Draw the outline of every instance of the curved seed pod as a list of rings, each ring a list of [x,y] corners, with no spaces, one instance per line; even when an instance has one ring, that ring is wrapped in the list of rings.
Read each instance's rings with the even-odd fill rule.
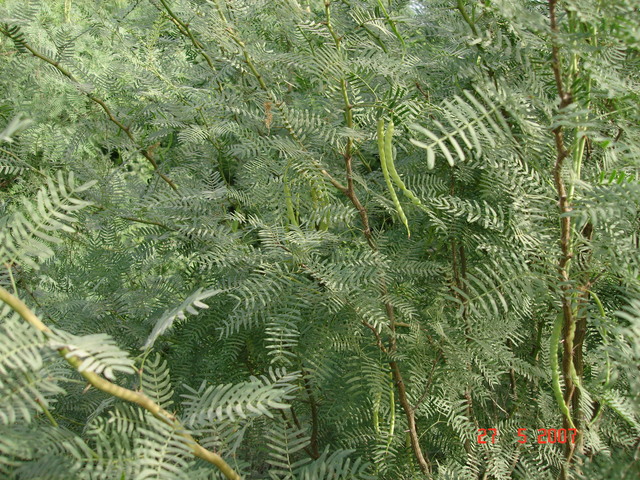
[[[382,172],[394,205],[401,220],[407,230],[409,238],[410,236],[410,231],[407,218],[403,210],[393,186],[389,173],[387,162],[386,144],[385,140],[388,136],[388,129],[386,135],[384,135],[384,119],[379,119],[377,126],[377,138]],[[391,129],[391,136],[393,132],[392,122],[390,125]]]
[[[396,170],[394,162],[392,144],[392,140],[394,129],[394,122],[391,120],[387,129],[384,140],[385,158],[390,176],[396,185],[403,193],[414,204],[417,206],[422,206],[420,199],[409,189],[406,186]]]
[[[384,121],[381,117],[377,123],[377,141],[381,163],[381,165],[385,154],[384,149]]]
[[[391,375],[391,379],[389,383],[390,388],[389,401],[390,414],[389,425],[389,429],[387,442],[386,449],[386,453],[388,453],[395,433],[396,416],[395,409],[395,389],[393,381]]]
[[[556,319],[550,340],[549,360],[551,368],[552,380],[552,386],[556,400],[562,414],[566,417],[571,428],[575,428],[571,416],[569,409],[564,400],[562,389],[560,383],[560,378],[558,366],[558,357],[557,352],[562,331],[564,317],[561,312]]]
[[[569,373],[574,384],[577,388],[582,389],[581,381],[579,377],[575,368],[575,363],[571,357],[569,367]],[[574,340],[575,336],[576,326],[575,321],[571,326],[565,340],[569,345],[574,346]]]
[[[384,146],[385,158],[388,166],[389,162],[393,163],[392,140],[394,132],[394,123],[391,119],[384,135]]]
[[[293,205],[292,196],[291,191],[287,182],[287,179],[285,178],[283,183],[284,187],[285,201],[288,219],[291,225],[296,227],[300,227],[296,217],[295,212]]]
[[[381,391],[377,391],[374,398],[373,405],[373,410],[372,414],[373,420],[373,424],[376,434],[380,435],[379,415],[379,411],[380,407],[382,392]]]

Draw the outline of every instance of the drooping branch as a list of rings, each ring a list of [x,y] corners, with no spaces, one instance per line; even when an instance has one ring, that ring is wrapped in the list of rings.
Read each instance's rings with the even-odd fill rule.
[[[427,475],[431,475],[431,465],[429,460],[424,454],[420,445],[415,416],[415,410],[410,403],[407,395],[406,386],[399,364],[396,360],[390,360],[389,363],[394,381],[398,394],[398,398],[406,417],[411,448],[422,472]],[[354,186],[352,161],[353,157],[353,138],[348,135],[343,155],[345,162],[345,169],[347,180],[346,189],[342,190],[357,210],[363,226],[363,234],[373,252],[378,250],[370,228],[368,213],[366,209],[359,200]],[[390,332],[388,349],[382,346],[377,331],[373,328],[378,345],[384,353],[395,354],[397,346],[395,330],[396,326],[395,314],[393,306],[388,300],[388,290],[385,281],[381,279],[380,286],[380,292],[382,296],[386,313],[389,323]],[[354,129],[353,114],[353,107],[349,98],[346,80],[343,76],[340,80],[340,90],[342,95],[345,124],[349,130]],[[342,38],[336,33],[331,21],[331,1],[325,0],[324,4],[325,10],[325,24],[334,42],[337,51],[342,52]]]
[[[300,139],[288,118],[286,109],[283,102],[279,101],[268,87],[264,78],[258,69],[254,61],[245,44],[233,28],[227,26],[226,30],[232,40],[237,44],[241,51],[244,60],[253,76],[255,77],[262,91],[268,95],[269,100],[279,111],[282,116],[285,128],[294,141],[299,145],[302,151],[309,153],[306,147]],[[212,71],[215,71],[211,58],[207,53],[203,44],[197,39],[187,23],[180,19],[169,7],[165,0],[160,0],[172,21],[177,27],[179,32],[191,40],[194,46],[205,59]],[[348,189],[332,176],[326,169],[322,167],[309,155],[312,160],[313,165],[335,188],[344,193]],[[221,21],[226,24],[227,20],[220,9],[218,9],[219,16]]]
[[[176,26],[181,33],[188,38],[205,60],[211,70],[216,71],[211,58],[206,51],[203,44],[196,38],[188,23],[182,21],[172,10],[166,0],[159,0],[170,19]]]
[[[85,95],[92,101],[101,107],[108,119],[120,129],[138,149],[141,155],[145,157],[153,167],[156,173],[175,191],[177,191],[177,186],[169,177],[160,171],[157,162],[149,149],[142,146],[133,135],[129,126],[124,125],[113,113],[109,107],[103,100],[91,93],[84,91]],[[72,73],[61,65],[58,61],[54,60],[38,51],[24,40],[21,36],[17,36],[15,31],[11,29],[8,25],[0,25],[0,32],[11,39],[21,47],[29,52],[35,57],[54,67],[60,73],[72,82],[77,85],[81,83]]]
[[[156,418],[182,432],[180,436],[184,439],[195,456],[216,466],[228,480],[241,480],[240,476],[221,456],[202,447],[191,434],[185,432],[185,428],[173,414],[167,411],[143,393],[124,388],[111,382],[94,372],[78,370],[83,362],[79,357],[74,356],[66,346],[58,349],[59,355],[95,388],[119,399],[133,403],[148,411]],[[26,304],[0,286],[0,300],[7,304],[29,324],[47,336],[53,333],[50,328],[41,321]]]

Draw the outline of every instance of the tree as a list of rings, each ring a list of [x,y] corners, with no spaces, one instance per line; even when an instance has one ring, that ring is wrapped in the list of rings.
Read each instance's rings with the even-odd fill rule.
[[[638,9],[630,0],[600,1],[243,1],[150,0],[133,2],[5,2],[0,17],[4,133],[0,153],[2,213],[0,297],[5,304],[0,335],[0,470],[10,478],[389,478],[634,478],[640,430],[636,370],[640,356],[640,296],[638,290],[638,46]]]

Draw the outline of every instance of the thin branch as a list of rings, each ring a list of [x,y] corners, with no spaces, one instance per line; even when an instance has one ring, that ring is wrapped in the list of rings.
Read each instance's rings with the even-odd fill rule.
[[[309,375],[303,368],[302,370],[304,387],[308,397],[311,414],[311,428],[310,445],[313,459],[317,459],[320,457],[318,443],[319,420],[317,404],[310,383],[308,379]]]
[[[66,347],[58,348],[59,354],[83,377],[95,388],[110,395],[135,404],[141,407],[163,422],[181,432],[180,436],[185,439],[193,454],[197,457],[214,465],[230,480],[241,480],[240,476],[221,456],[202,447],[191,434],[184,432],[185,428],[176,418],[173,414],[167,411],[143,393],[124,388],[111,382],[94,372],[78,370],[84,361],[77,357]],[[53,333],[21,300],[0,286],[0,300],[8,305],[28,323],[47,336]]]
[[[419,437],[415,420],[415,411],[409,403],[405,385],[398,363],[394,361],[389,362],[392,372],[394,382],[398,391],[398,399],[405,413],[412,450],[416,458],[423,473],[430,476],[431,474],[431,465],[428,459],[423,454],[419,441]]]
[[[53,427],[58,428],[59,426],[57,422],[49,410],[43,402],[38,398],[35,399],[36,403],[40,406],[43,411],[43,412]]]
[[[117,217],[127,221],[145,224],[157,226],[172,231],[176,231],[179,229],[167,225],[157,221],[134,217],[128,216],[118,215],[116,214]],[[92,209],[93,208],[99,211],[107,211],[106,207],[98,205],[92,205]]]
[[[428,91],[426,93],[420,83],[416,81],[415,84],[420,93],[424,96],[428,103],[429,102],[431,101]]]
[[[564,89],[562,75],[562,70],[560,60],[559,48],[557,43],[558,31],[559,31],[557,22],[556,13],[557,0],[549,0],[549,11],[552,45],[552,67],[557,89],[561,102],[560,108],[563,108],[571,102],[571,97]]]
[[[293,405],[289,408],[295,426],[300,430],[302,428],[299,420],[295,412]],[[279,410],[282,418],[286,424],[288,428],[294,428],[290,420],[286,415],[285,410]],[[312,450],[309,445],[302,448],[308,456],[313,459],[319,458],[319,456],[315,456]],[[295,436],[298,438],[303,438],[305,433],[300,432]]]
[[[139,144],[131,132],[129,127],[125,125],[115,117],[110,109],[103,100],[88,92],[82,92],[91,100],[102,108],[109,120],[117,126],[120,130],[124,132],[132,143],[138,147],[139,151],[151,164],[158,175],[175,191],[177,191],[177,187],[173,181],[167,176],[159,171],[159,167],[154,157],[148,150]],[[60,62],[54,60],[39,52],[26,42],[21,41],[20,46],[24,48],[37,58],[49,64],[74,83],[79,85],[80,83],[70,71],[60,65]],[[4,26],[0,26],[0,32],[15,41],[13,37],[10,33]]]
[[[467,23],[475,36],[478,37],[480,36],[476,25],[474,21],[470,18],[468,14],[463,0],[457,0],[457,4],[456,7],[461,14],[466,23]]]
[[[347,185],[343,192],[349,199],[357,210],[363,225],[363,233],[368,243],[372,249],[377,250],[371,231],[367,212],[365,208],[361,203],[355,191],[353,177],[352,158],[353,138],[348,135],[344,153],[345,166],[347,181]],[[353,106],[350,102],[346,81],[343,77],[340,81],[340,88],[344,105],[344,112],[345,124],[347,128],[352,129],[354,125],[353,122]],[[331,16],[330,1],[325,1],[325,5],[326,25],[334,41],[337,51],[341,52],[341,39],[334,30],[331,21]]]
[[[440,349],[438,353],[434,359],[427,383],[423,393],[412,408],[415,412],[427,396],[430,390],[434,375],[437,364],[442,357],[443,353]]]
[[[205,52],[204,46],[194,35],[190,28],[188,23],[184,23],[180,18],[175,15],[169,6],[167,0],[159,0],[165,9],[171,20],[185,36],[189,38],[194,46],[204,58],[211,70],[215,71],[211,57]]]
[[[307,149],[295,131],[287,117],[286,109],[283,107],[284,103],[277,100],[272,92],[267,86],[263,76],[259,72],[253,60],[246,47],[246,44],[241,40],[233,29],[228,26],[227,31],[234,42],[240,47],[245,61],[251,72],[259,83],[261,89],[268,95],[271,102],[278,108],[283,119],[285,128],[292,138],[301,148],[304,152],[309,153]],[[310,155],[313,166],[317,168],[321,174],[325,176],[333,186],[344,193],[348,189],[332,176],[313,159],[313,156]]]
[[[14,294],[17,295],[17,288],[15,280],[13,274],[12,269],[13,267],[13,263],[5,263],[4,265],[7,270],[10,281]]]
[[[169,230],[175,231],[176,229],[159,222],[137,218],[125,216],[119,216],[121,219],[133,222],[151,225],[158,226],[166,229]]]
[[[8,155],[14,158],[23,165],[30,170],[46,178],[46,174],[37,169],[18,157],[17,155],[10,151],[3,148],[0,148],[0,152]]]
[[[572,229],[570,213],[572,209],[562,174],[564,162],[570,153],[565,146],[564,133],[563,127],[560,125],[553,129],[556,152],[556,158],[553,170],[554,183],[558,198],[558,204],[560,220],[560,240],[561,254],[558,264],[563,320],[563,343],[562,372],[565,385],[564,398],[565,405],[572,405],[575,401],[574,393],[576,388],[574,380],[574,343],[576,324],[573,308],[571,278],[569,272],[570,262],[573,257],[572,242]],[[573,102],[571,93],[565,90],[563,82],[558,41],[559,30],[556,15],[557,0],[548,0],[551,35],[552,67],[557,91],[560,98],[559,110],[564,109]],[[575,450],[575,444],[569,442],[565,447],[565,463],[562,467],[560,475],[561,480],[569,478],[568,470]],[[563,412],[563,428],[571,427],[571,419]]]
[[[371,330],[376,338],[376,343],[378,347],[383,353],[388,354],[388,350],[387,349],[384,345],[382,341],[381,337],[377,330],[376,331],[375,327],[365,320],[364,321],[363,319],[362,324]]]
[[[427,475],[431,476],[431,462],[425,457],[419,442],[419,436],[415,419],[415,412],[409,402],[405,383],[398,363],[394,360],[390,360],[389,364],[391,368],[393,378],[398,394],[398,398],[407,419],[408,431],[412,450],[422,472]],[[352,162],[353,137],[348,136],[343,156],[345,161],[345,168],[347,180],[347,186],[343,192],[350,200],[358,212],[363,226],[363,233],[370,247],[374,251],[378,250],[370,228],[367,210],[360,201],[354,188]],[[385,353],[394,354],[397,346],[395,330],[396,326],[395,314],[393,306],[388,299],[388,292],[385,280],[380,281],[380,291],[382,296],[390,330],[389,341],[389,347],[385,348],[375,328],[365,323],[375,334],[380,350]],[[353,115],[353,106],[350,101],[348,93],[346,80],[341,78],[340,85],[344,106],[345,125],[350,130],[354,128]],[[324,4],[325,10],[325,24],[334,41],[337,52],[342,52],[341,39],[334,30],[331,20],[331,1],[325,0]]]

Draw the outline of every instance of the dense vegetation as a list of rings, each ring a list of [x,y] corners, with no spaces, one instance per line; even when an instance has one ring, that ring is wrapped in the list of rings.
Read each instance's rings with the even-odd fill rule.
[[[15,479],[571,479],[638,478],[640,471],[640,13],[635,0],[270,0],[61,0],[41,1],[5,0],[0,11],[0,301],[0,477]]]

